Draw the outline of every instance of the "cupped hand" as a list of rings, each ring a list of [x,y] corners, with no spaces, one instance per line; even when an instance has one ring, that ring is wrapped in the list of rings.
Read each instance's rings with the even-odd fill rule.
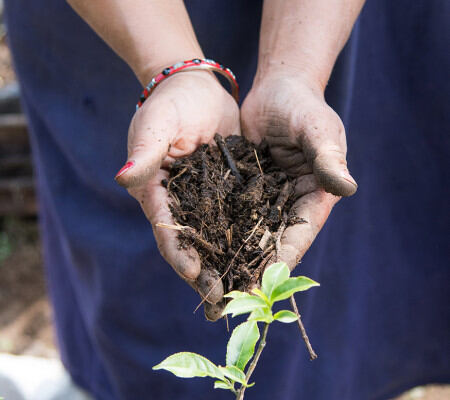
[[[346,140],[344,126],[339,117],[326,103],[321,89],[298,76],[279,74],[256,79],[250,92],[245,100],[241,110],[242,132],[250,140],[258,144],[263,138],[267,141],[274,161],[290,175],[296,177],[295,194],[298,198],[294,204],[295,215],[308,222],[290,226],[285,230],[281,240],[279,259],[286,262],[292,270],[296,266],[310,246],[327,219],[333,207],[341,197],[353,195],[358,186],[347,170],[346,153]]]
[[[239,110],[235,101],[222,87],[212,73],[205,71],[190,71],[171,76],[158,86],[133,117],[128,134],[128,161],[116,178],[118,183],[128,189],[129,193],[139,202],[147,218],[151,222],[159,250],[166,260],[180,276],[204,297],[209,293],[205,307],[206,318],[216,320],[219,307],[215,305],[223,298],[223,286],[221,282],[216,284],[217,275],[202,269],[198,253],[193,249],[180,249],[177,237],[178,231],[157,226],[158,223],[174,225],[169,207],[170,199],[167,191],[160,181],[169,177],[168,168],[175,159],[191,154],[202,144],[211,142],[216,131],[223,136],[240,134]]]

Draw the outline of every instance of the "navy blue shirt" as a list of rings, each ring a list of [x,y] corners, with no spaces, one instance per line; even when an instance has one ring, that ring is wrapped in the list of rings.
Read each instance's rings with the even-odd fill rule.
[[[321,288],[298,296],[299,307],[319,358],[311,364],[295,324],[270,328],[268,344],[254,376],[257,385],[247,391],[248,399],[270,400],[386,399],[409,387],[430,382],[450,382],[449,242],[449,184],[450,86],[449,28],[450,2],[443,0],[368,0],[347,45],[337,63],[325,96],[343,120],[347,131],[349,167],[359,184],[358,194],[339,203],[297,271],[321,282]],[[151,371],[151,367],[176,351],[196,351],[223,365],[228,334],[223,321],[208,323],[200,312],[192,313],[199,300],[191,288],[181,281],[159,255],[149,224],[137,204],[112,178],[126,158],[127,129],[141,88],[130,70],[62,0],[7,0],[6,9],[9,37],[30,128],[36,169],[43,240],[50,294],[54,309],[58,342],[63,362],[75,381],[100,400],[173,399],[191,400],[228,399],[230,394],[212,389],[212,379],[181,380],[163,371]],[[237,74],[244,96],[251,86],[256,67],[261,5],[260,1],[190,1],[186,3],[205,55],[228,66]]]

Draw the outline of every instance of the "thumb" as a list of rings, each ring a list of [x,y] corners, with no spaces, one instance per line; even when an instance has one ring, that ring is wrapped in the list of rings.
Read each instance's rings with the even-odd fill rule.
[[[337,115],[330,109],[333,113],[332,118],[321,118],[304,128],[303,142],[303,146],[305,154],[312,167],[314,175],[322,188],[327,192],[337,196],[351,196],[357,191],[357,183],[348,171],[346,157],[346,148],[345,131],[342,123]]]
[[[166,113],[160,113],[154,108],[143,108],[137,111],[130,125],[128,136],[128,159],[124,165],[115,176],[117,183],[126,188],[132,188],[138,186],[152,178],[160,168],[162,160],[167,156],[172,135],[170,134],[175,132],[174,119]]]

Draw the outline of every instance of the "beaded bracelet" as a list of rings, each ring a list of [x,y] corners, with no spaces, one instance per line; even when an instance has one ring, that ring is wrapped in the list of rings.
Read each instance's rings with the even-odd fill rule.
[[[224,76],[230,82],[232,89],[232,95],[237,103],[239,100],[239,87],[235,76],[231,70],[216,62],[210,59],[192,59],[194,60],[183,61],[166,68],[152,79],[150,83],[144,89],[136,106],[136,110],[139,109],[154,90],[164,79],[176,73],[190,70],[201,69],[214,71]]]

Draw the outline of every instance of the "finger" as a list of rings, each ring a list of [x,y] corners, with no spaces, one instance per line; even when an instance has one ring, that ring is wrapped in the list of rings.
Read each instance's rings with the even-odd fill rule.
[[[198,253],[192,248],[180,249],[178,237],[179,231],[162,227],[156,225],[159,223],[170,225],[174,225],[174,223],[171,212],[169,208],[170,199],[166,188],[162,186],[161,180],[168,178],[168,172],[160,169],[157,174],[137,194],[130,189],[130,192],[139,202],[146,216],[152,224],[154,234],[160,252],[165,259],[173,268],[177,272],[179,276],[193,284],[200,274],[201,265]]]
[[[147,101],[142,108],[137,111],[130,125],[128,136],[128,159],[124,166],[120,169],[115,178],[120,185],[127,188],[131,188],[142,184],[155,175],[160,168],[162,160],[166,157],[169,149],[169,145],[176,133],[177,128],[175,115],[172,109],[172,106],[164,107],[160,103]]]
[[[305,195],[315,191],[319,189],[319,185],[318,184],[317,179],[314,174],[310,174],[302,176],[298,178],[297,178],[294,190],[294,194],[296,198],[298,198]]]
[[[225,306],[225,302],[221,300],[221,302],[217,304],[213,304],[205,303],[204,306],[204,312],[205,316],[208,321],[214,322],[221,318],[222,316],[222,312]]]
[[[285,230],[282,236],[280,253],[278,258],[287,263],[291,270],[295,267],[306,252],[323,226],[333,207],[340,198],[326,192],[322,189],[317,190],[305,195],[299,199],[294,203],[293,208],[296,217],[302,218],[307,223],[302,223],[290,226]]]
[[[313,167],[313,171],[317,178],[320,185],[328,192],[338,196],[349,196],[354,194],[357,189],[357,184],[347,169],[345,132],[343,124],[335,112],[329,107],[327,113],[317,113],[313,116],[309,116],[304,124],[301,138],[304,151],[307,158]]]
[[[213,271],[203,268],[200,273],[197,279],[196,284],[197,289],[201,297],[207,302],[211,304],[215,304],[223,299],[224,291],[223,284],[217,271]]]

